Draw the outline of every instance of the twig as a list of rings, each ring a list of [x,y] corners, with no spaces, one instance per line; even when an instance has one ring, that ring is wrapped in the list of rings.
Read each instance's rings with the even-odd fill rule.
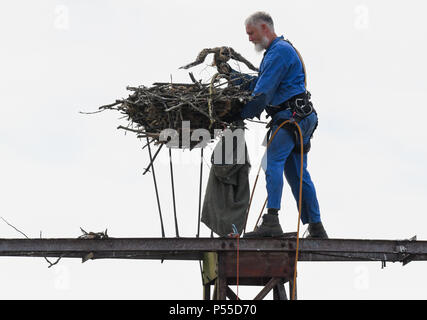
[[[107,109],[117,105],[123,103],[123,100],[115,100],[117,101],[111,104],[105,105],[98,108],[100,109]]]
[[[106,110],[103,109],[101,110],[99,110],[91,112],[87,112],[79,111],[80,114],[95,114],[100,113]]]
[[[143,130],[132,129],[127,127],[121,126],[121,125],[117,127],[117,129],[121,129],[137,133],[143,134],[149,136],[157,137],[161,134],[157,133],[150,133]]]
[[[28,239],[30,239],[26,234],[18,229],[7,221],[2,217],[0,217],[3,221],[18,232],[25,236]],[[53,263],[48,260],[47,257],[44,257],[44,258],[49,264],[48,268],[53,267],[51,266],[55,265],[61,260],[62,256],[62,255],[54,262]],[[42,238],[42,233],[40,230],[40,238]]]
[[[12,225],[2,217],[0,217],[3,221],[18,232],[25,236],[27,239],[30,239],[27,235],[18,229],[14,226]]]
[[[46,257],[44,257],[44,258],[49,265],[48,268],[50,268],[55,265],[60,261],[63,256],[62,253],[59,258],[54,262],[53,263]],[[42,238],[42,231],[40,231],[40,238]]]
[[[48,268],[50,268],[55,265],[60,261],[63,256],[62,254],[58,259],[54,262],[53,263],[49,261],[46,257],[44,257],[45,259],[49,264]]]

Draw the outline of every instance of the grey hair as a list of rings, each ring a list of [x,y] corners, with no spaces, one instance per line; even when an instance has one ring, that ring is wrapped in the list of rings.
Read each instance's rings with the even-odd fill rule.
[[[270,30],[274,32],[274,25],[273,21],[271,17],[268,13],[260,11],[258,11],[249,16],[245,21],[245,26],[250,25],[257,26],[261,24],[261,23],[265,23],[269,28]]]

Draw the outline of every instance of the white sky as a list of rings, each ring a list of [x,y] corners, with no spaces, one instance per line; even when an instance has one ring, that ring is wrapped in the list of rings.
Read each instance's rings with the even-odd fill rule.
[[[317,189],[323,222],[331,238],[406,239],[416,234],[421,241],[427,239],[425,147],[426,88],[427,26],[424,17],[426,6],[424,1],[332,1],[205,1],[67,0],[9,1],[0,3],[0,98],[0,178],[0,215],[31,237],[61,238],[74,238],[80,235],[80,227],[92,231],[108,230],[110,237],[160,237],[159,219],[151,175],[141,175],[148,162],[148,155],[134,135],[115,130],[117,126],[127,124],[115,112],[106,112],[95,115],[82,115],[78,111],[92,111],[128,94],[126,86],[148,85],[157,81],[189,82],[188,71],[178,70],[180,66],[192,61],[202,48],[229,45],[256,65],[262,60],[247,39],[243,23],[247,16],[258,9],[272,13],[278,34],[290,39],[303,55],[308,72],[308,84],[320,119],[309,156],[309,169]],[[80,259],[64,259],[51,269],[42,258],[12,258],[0,257],[0,299],[202,299],[202,288],[198,262],[96,260],[81,264]],[[300,299],[426,299],[425,262],[413,262],[404,267],[396,263],[381,270],[380,263],[345,263],[303,262],[299,264],[298,293]],[[194,237],[197,230],[198,184],[198,152],[175,152],[175,175],[181,236]],[[167,236],[175,236],[167,157],[164,151],[156,165]],[[253,167],[250,177],[252,186],[262,153],[261,143],[265,130],[262,125],[250,124],[247,138]],[[280,219],[285,231],[296,231],[297,210],[289,188],[285,187]],[[248,226],[253,226],[265,198],[265,181],[263,176],[257,189]],[[209,57],[205,64],[192,70],[196,78],[207,80],[216,70],[206,65],[213,59]],[[17,238],[22,236],[0,220],[0,238]],[[261,288],[239,288],[241,298],[252,298]],[[210,231],[202,224],[201,236],[209,236]],[[205,182],[209,171],[205,165]]]

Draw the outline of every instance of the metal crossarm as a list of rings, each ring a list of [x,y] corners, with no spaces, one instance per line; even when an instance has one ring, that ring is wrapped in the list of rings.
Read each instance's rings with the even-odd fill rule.
[[[109,238],[92,240],[82,239],[0,239],[0,256],[70,257],[69,258],[86,256],[88,252],[93,252],[93,259],[104,258],[164,259],[201,260],[204,252],[236,252],[236,243],[235,239],[219,238]],[[393,240],[328,239],[323,240],[305,239],[300,239],[300,261],[386,261],[395,262],[422,261],[427,260],[427,241]],[[244,239],[240,240],[240,252],[276,252],[291,253],[295,252],[296,239],[292,238],[260,239]]]

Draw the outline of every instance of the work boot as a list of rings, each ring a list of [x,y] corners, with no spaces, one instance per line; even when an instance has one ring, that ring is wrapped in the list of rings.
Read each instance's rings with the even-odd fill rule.
[[[271,237],[275,237],[283,235],[283,231],[280,225],[278,215],[276,214],[270,214],[268,213],[263,215],[263,219],[262,224],[258,227],[257,227],[255,231],[251,232],[245,233],[243,237],[246,238],[254,238]]]
[[[310,234],[306,237],[308,238],[313,239],[328,239],[328,236],[323,226],[322,222],[317,222],[319,223],[309,223],[308,229],[309,233]]]

